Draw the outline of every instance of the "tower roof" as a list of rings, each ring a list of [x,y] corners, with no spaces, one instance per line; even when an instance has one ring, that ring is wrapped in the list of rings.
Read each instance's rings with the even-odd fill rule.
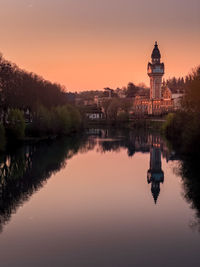
[[[151,190],[155,205],[157,202],[157,201],[160,191],[160,183],[158,182],[152,182],[151,186]]]
[[[154,48],[152,52],[151,58],[160,58],[161,56],[160,51],[159,51],[157,42],[156,40]]]

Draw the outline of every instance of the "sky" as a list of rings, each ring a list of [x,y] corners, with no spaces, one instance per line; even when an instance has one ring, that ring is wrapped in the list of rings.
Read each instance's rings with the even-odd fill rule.
[[[143,82],[149,87],[149,79],[147,75],[147,66],[155,41],[158,41],[162,59],[165,64],[165,79],[175,76],[186,76],[192,69],[200,64],[200,0],[93,0],[0,0],[0,50],[4,57],[30,72],[34,72],[53,82],[57,82],[65,86],[68,91],[100,90],[106,87],[114,88],[125,86],[130,82],[137,84]]]

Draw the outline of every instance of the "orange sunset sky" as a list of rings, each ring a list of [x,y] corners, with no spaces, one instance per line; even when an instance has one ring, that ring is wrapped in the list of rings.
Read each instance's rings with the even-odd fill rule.
[[[165,66],[165,78],[176,76],[184,76],[194,67],[200,64],[200,0],[194,0],[96,0],[0,0],[1,5],[0,12],[0,50],[6,59],[10,60],[22,68],[36,73],[53,82],[61,83],[70,91],[77,91],[102,89],[107,86],[112,88],[121,87],[130,82],[138,83],[145,82],[149,86],[149,80],[146,72],[147,64],[150,58],[154,43],[157,40]]]

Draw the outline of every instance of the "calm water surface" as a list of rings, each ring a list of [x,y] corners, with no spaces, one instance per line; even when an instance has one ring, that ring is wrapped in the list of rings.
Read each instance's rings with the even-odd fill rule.
[[[158,134],[90,129],[86,135],[28,147],[22,147],[6,156],[1,156],[0,213],[0,266],[52,266],[87,267],[166,266],[200,266],[200,252],[199,213],[200,201],[195,190],[200,190],[192,181],[183,176],[182,163],[174,151],[170,151],[164,141]]]

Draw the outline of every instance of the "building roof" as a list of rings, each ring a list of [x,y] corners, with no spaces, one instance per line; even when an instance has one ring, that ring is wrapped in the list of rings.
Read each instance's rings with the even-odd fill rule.
[[[155,44],[154,48],[152,52],[151,58],[161,58],[161,56],[160,51],[159,51],[157,42],[155,42]]]

